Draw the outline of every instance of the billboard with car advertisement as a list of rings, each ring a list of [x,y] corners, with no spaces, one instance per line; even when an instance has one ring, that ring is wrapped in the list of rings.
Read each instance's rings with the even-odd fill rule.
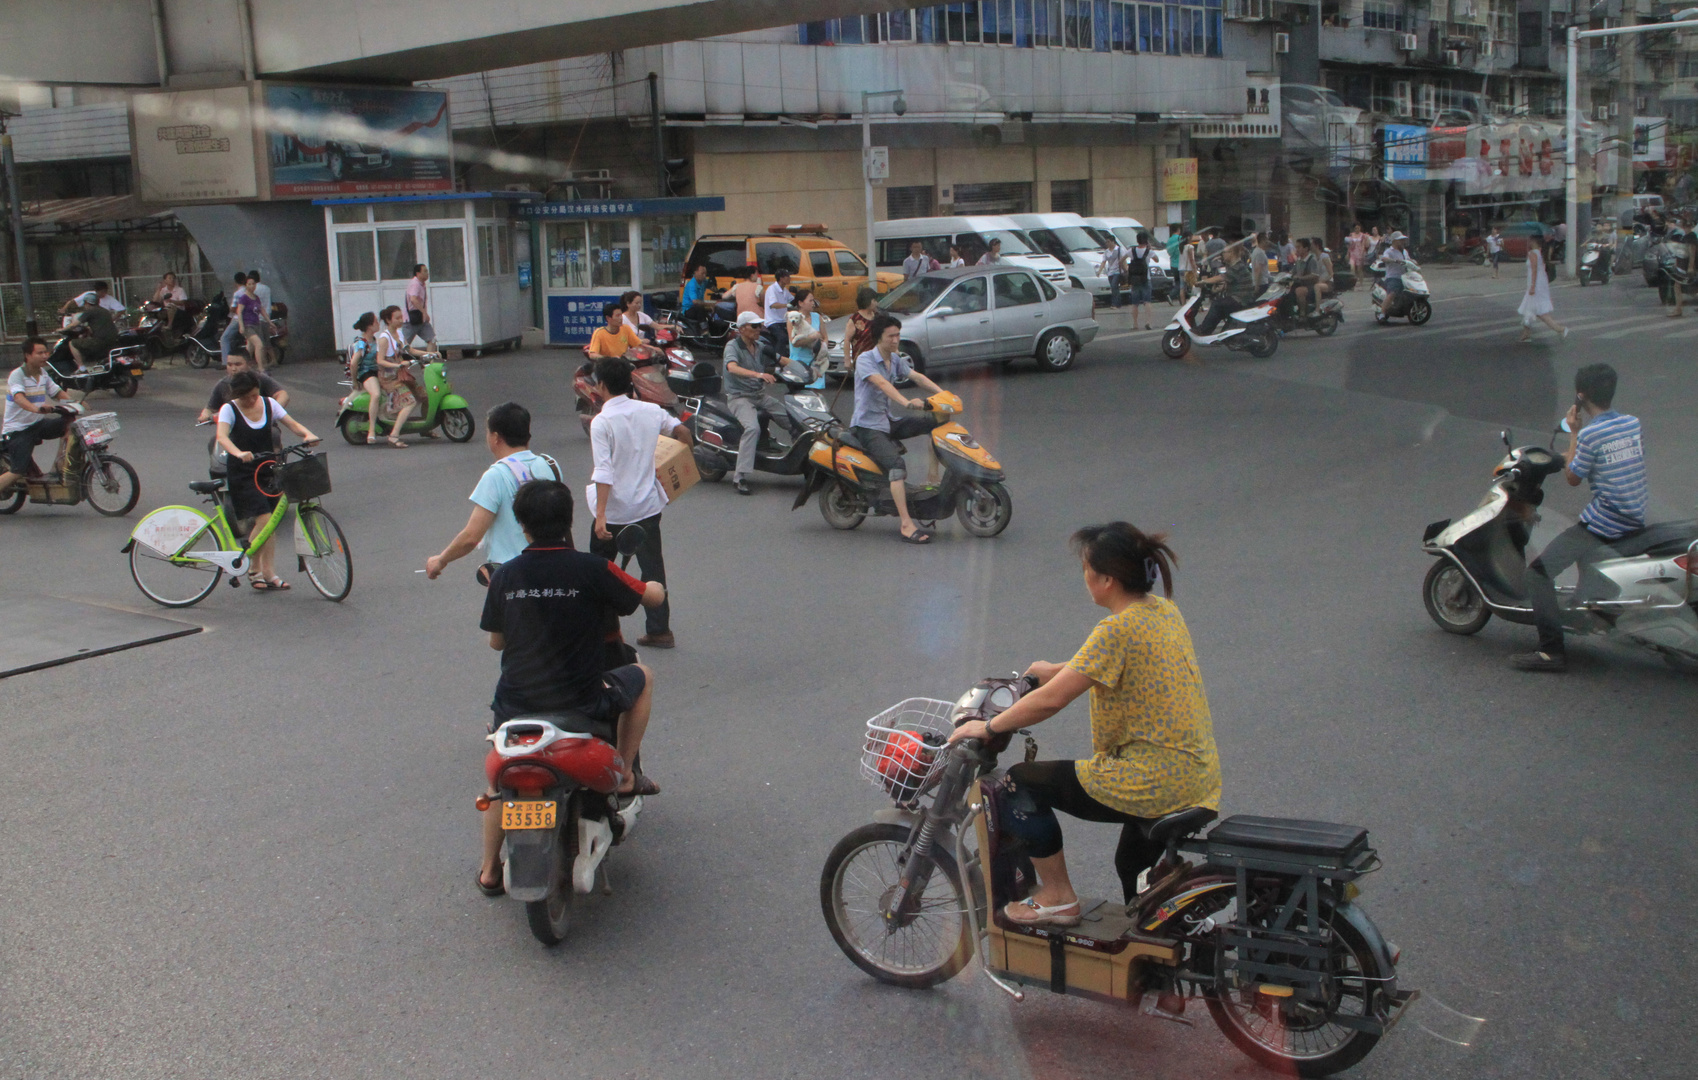
[[[266,135],[274,198],[427,193],[453,191],[452,147],[447,92],[439,90],[379,87],[347,87],[266,83],[263,90],[263,129]]]

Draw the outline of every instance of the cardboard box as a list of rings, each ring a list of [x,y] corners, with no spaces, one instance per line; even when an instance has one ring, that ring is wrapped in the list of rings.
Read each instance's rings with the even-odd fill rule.
[[[699,482],[700,476],[691,448],[667,435],[659,436],[655,458],[657,478],[670,500],[676,500],[679,496]]]

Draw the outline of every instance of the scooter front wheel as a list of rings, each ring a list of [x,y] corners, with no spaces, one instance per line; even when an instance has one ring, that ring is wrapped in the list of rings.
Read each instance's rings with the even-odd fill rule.
[[[908,851],[910,828],[898,824],[874,823],[857,828],[839,841],[828,857],[819,880],[822,914],[835,941],[853,963],[881,982],[913,989],[927,988],[949,980],[964,967],[974,950],[966,908],[968,899],[957,863],[947,850],[935,845],[928,857],[933,865],[928,882],[890,927],[884,911],[903,888],[909,871],[903,860]]]
[[[1439,558],[1429,570],[1423,584],[1423,600],[1430,617],[1446,632],[1459,635],[1471,635],[1482,629],[1490,619],[1492,612],[1479,592],[1460,569],[1447,558]]]
[[[197,370],[208,368],[212,359],[211,354],[197,343],[189,345],[185,354],[188,365]]]
[[[969,533],[978,537],[994,537],[1006,528],[1012,518],[1012,500],[1003,483],[971,483],[962,491],[957,508],[957,519]]]
[[[1161,340],[1161,347],[1165,355],[1172,359],[1182,359],[1187,355],[1190,349],[1190,340],[1183,330],[1177,329],[1172,329],[1165,332]]]
[[[365,444],[369,421],[366,415],[349,413],[343,416],[337,426],[343,438],[348,444],[358,446]]]
[[[1429,301],[1424,298],[1418,298],[1413,301],[1408,313],[1409,322],[1413,325],[1423,325],[1431,319],[1432,311]]]
[[[476,430],[475,419],[469,409],[451,409],[445,411],[441,418],[441,431],[451,442],[465,443],[471,440]]]

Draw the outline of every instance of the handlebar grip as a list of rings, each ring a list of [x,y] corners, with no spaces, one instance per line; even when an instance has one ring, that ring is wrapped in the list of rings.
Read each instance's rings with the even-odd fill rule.
[[[1040,684],[1035,676],[1026,675],[1021,677],[1021,681],[1025,684],[1026,688],[1025,692],[1029,693],[1037,689]]]

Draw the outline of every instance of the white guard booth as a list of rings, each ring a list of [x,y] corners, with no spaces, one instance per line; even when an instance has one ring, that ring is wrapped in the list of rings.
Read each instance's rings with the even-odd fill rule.
[[[314,199],[324,211],[337,348],[347,350],[354,336],[353,324],[363,312],[378,312],[391,305],[402,307],[416,264],[424,263],[429,269],[427,304],[439,346],[477,352],[497,346],[517,347],[530,321],[529,281],[521,281],[520,263],[528,264],[529,229],[519,229],[515,206],[541,197],[532,192],[485,192]]]

